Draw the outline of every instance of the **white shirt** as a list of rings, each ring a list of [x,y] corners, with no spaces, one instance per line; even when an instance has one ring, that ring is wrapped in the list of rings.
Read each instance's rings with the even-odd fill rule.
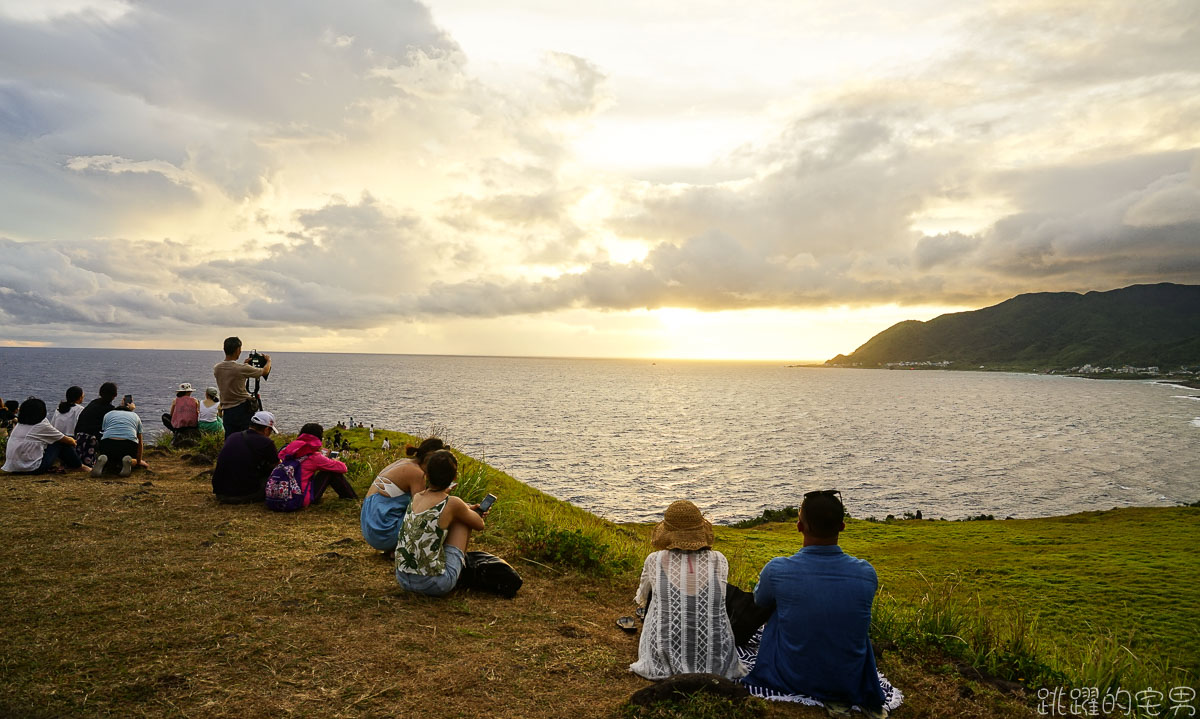
[[[201,401],[198,416],[198,422],[214,422],[218,417],[218,411],[220,407],[219,403],[214,403],[211,407],[207,406],[204,401]]]
[[[83,409],[83,405],[76,403],[64,414],[59,412],[56,408],[50,421],[51,425],[67,436],[74,436],[78,418]]]
[[[737,656],[731,624],[725,606],[725,585],[728,574],[728,564],[723,554],[715,550],[687,551],[672,549],[653,552],[645,560],[635,602],[644,607],[649,602],[639,642],[638,660],[629,666],[632,672],[649,679],[660,679],[683,673],[712,673],[734,680],[746,673]]]
[[[18,424],[11,430],[6,450],[6,461],[1,470],[9,472],[27,472],[37,470],[41,463],[45,447],[63,438],[64,434],[57,429],[47,420],[43,419],[40,423],[34,425]]]

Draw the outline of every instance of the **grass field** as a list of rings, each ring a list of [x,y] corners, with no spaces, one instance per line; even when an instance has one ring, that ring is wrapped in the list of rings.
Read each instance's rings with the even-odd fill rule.
[[[299,514],[275,514],[257,506],[221,507],[212,500],[205,459],[156,450],[149,455],[153,473],[102,481],[63,477],[0,477],[0,510],[5,518],[0,553],[0,595],[7,617],[0,629],[0,716],[363,717],[379,716],[616,717],[629,694],[648,684],[625,670],[636,655],[636,640],[613,627],[615,616],[628,614],[649,527],[613,525],[528,487],[483,464],[463,458],[460,489],[470,500],[489,490],[501,497],[475,545],[510,559],[527,581],[514,601],[465,591],[437,601],[400,592],[387,564],[358,537],[358,503],[332,498]],[[1146,681],[1165,691],[1171,681],[1195,684],[1199,508],[1128,510],[1049,519],[984,522],[851,522],[842,542],[847,551],[873,561],[882,579],[875,640],[884,650],[880,667],[908,697],[895,717],[1035,717],[1036,693],[993,678],[1007,667],[990,657],[1029,657],[1060,673],[1068,686],[1092,685],[1105,661],[1119,667],[1111,682]],[[718,528],[718,547],[730,557],[735,582],[747,587],[766,558],[794,552],[800,543],[792,523],[741,530]],[[385,462],[401,454],[368,447],[365,431],[353,431],[350,476],[361,491]],[[772,717],[824,716],[809,708],[769,703],[761,711]],[[387,432],[394,446],[411,437]],[[707,716],[686,709],[667,716]],[[979,644],[972,655],[959,642]]]
[[[1120,679],[1140,685],[1176,686],[1200,676],[1200,635],[1195,628],[1200,615],[1200,556],[1200,508],[1135,508],[1040,519],[955,522],[913,520],[889,522],[850,521],[840,543],[846,551],[872,562],[880,576],[881,602],[907,608],[933,602],[954,604],[998,629],[1019,626],[1041,659],[1079,685],[1100,686],[1114,661],[1126,666],[1130,675]],[[736,578],[746,583],[769,557],[790,552],[796,536],[793,524],[775,524],[753,529],[718,531],[718,546],[735,561]]]

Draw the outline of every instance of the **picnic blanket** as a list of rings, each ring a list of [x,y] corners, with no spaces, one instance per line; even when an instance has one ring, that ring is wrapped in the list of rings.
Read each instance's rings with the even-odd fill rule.
[[[753,695],[766,700],[789,702],[812,706],[824,706],[823,702],[808,696],[797,694],[787,694],[769,688],[747,683],[744,678],[742,682]],[[737,647],[738,657],[748,672],[755,666],[763,630],[759,629],[745,644]],[[884,706],[890,713],[901,705],[904,697],[901,691],[893,686],[883,674],[876,672],[884,695]],[[855,706],[851,708],[861,711],[859,707]]]

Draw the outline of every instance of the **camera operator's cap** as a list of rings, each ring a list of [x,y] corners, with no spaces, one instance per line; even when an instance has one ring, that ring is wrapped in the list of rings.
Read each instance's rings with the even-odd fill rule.
[[[275,427],[276,421],[274,416],[271,412],[265,411],[259,411],[254,414],[251,419],[251,423],[261,426],[270,428],[272,433],[277,433],[277,429]]]
[[[179,385],[178,392],[193,392],[195,391],[192,385],[188,382],[184,382]]]

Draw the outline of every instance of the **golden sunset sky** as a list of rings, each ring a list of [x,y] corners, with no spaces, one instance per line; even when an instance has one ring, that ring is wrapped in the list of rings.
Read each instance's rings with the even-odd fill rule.
[[[895,322],[987,306],[1022,292],[1107,290],[1136,283],[1200,281],[1200,3],[1100,1],[906,2],[779,0],[570,3],[548,0],[111,2],[0,0],[0,344],[215,349],[232,333],[258,349],[397,353],[818,360],[849,352]]]

